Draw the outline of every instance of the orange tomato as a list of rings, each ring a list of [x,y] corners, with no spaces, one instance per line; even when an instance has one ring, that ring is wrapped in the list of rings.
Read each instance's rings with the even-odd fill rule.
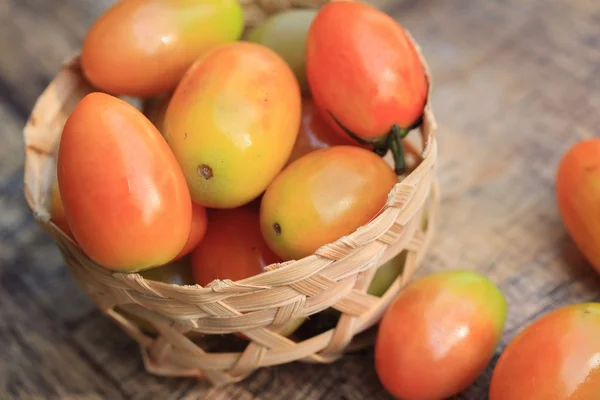
[[[180,82],[169,103],[164,121],[165,136],[184,171],[193,200],[209,208],[234,208],[246,204],[259,196],[288,160],[295,142],[300,124],[301,99],[299,86],[290,68],[281,57],[263,45],[245,42],[237,42],[219,47],[194,65]]]
[[[600,139],[589,139],[580,142],[571,147],[563,156],[559,164],[556,177],[556,194],[559,212],[567,231],[579,249],[595,269],[600,273]]]
[[[397,177],[383,159],[372,152],[356,146],[336,146],[309,153],[290,164],[274,179],[262,197],[260,214],[261,222],[261,231],[268,245],[278,256],[285,260],[297,259],[310,255],[321,246],[336,240],[352,232],[372,219],[386,203],[390,190],[398,181]]]
[[[90,82],[100,90],[113,94],[149,97],[173,90],[188,68],[195,60],[221,44],[235,41],[240,38],[243,30],[243,10],[237,0],[129,0],[117,2],[100,16],[90,28],[84,40],[81,53],[81,64],[83,72]]]
[[[404,400],[430,400],[445,399],[457,394],[470,386],[489,364],[502,334],[507,314],[507,303],[501,291],[483,275],[469,271],[455,270],[436,273],[417,279],[404,288],[386,311],[380,323],[375,344],[375,366],[378,378],[389,393]]]
[[[59,146],[57,166],[58,183],[66,216],[73,235],[85,253],[94,261],[107,269],[126,272],[138,271],[170,262],[182,249],[190,235],[192,209],[191,200],[182,171],[163,137],[141,112],[126,102],[107,94],[95,92],[86,96],[78,103],[65,124]]]
[[[489,394],[489,400],[594,400],[600,398],[600,303],[580,303],[560,307],[540,317],[520,332],[508,345],[501,355],[493,371]]]
[[[50,209],[51,217],[51,221],[68,236],[73,240],[74,240],[72,233],[65,215],[65,213],[61,198],[59,187],[57,181],[53,186],[51,194],[51,204]]]
[[[227,210],[211,210],[208,221],[208,228],[205,237],[191,253],[191,264],[195,282],[203,286],[207,285],[216,279],[228,279],[236,281],[253,276],[262,272],[266,266],[281,261],[268,247],[261,236],[258,213],[248,207],[241,207]]]
[[[174,259],[173,262],[188,254],[201,242],[205,235],[207,230],[207,213],[206,208],[198,204],[192,203],[192,208],[191,227],[188,239],[184,247]]]
[[[342,132],[338,133],[332,126],[327,123],[315,106],[314,101],[309,97],[302,98],[302,112],[300,128],[291,154],[288,161],[288,164],[294,161],[302,156],[315,150],[338,145],[359,145],[357,143]]]

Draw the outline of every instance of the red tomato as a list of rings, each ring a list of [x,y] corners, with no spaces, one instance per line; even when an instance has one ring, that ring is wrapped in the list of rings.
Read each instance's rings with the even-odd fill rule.
[[[190,234],[184,247],[175,258],[173,261],[175,261],[190,253],[201,241],[205,236],[207,229],[207,212],[204,206],[192,203],[192,213]]]
[[[467,389],[485,369],[492,357],[503,330],[507,312],[507,306],[504,296],[496,286],[485,277],[473,272],[457,270],[435,273],[414,281],[403,289],[384,314],[380,324],[375,347],[375,366],[380,381],[391,394],[404,400],[434,400],[447,398]]]
[[[304,155],[318,149],[326,148],[337,145],[358,145],[358,143],[350,138],[342,131],[337,132],[335,128],[328,124],[315,106],[314,101],[309,97],[302,98],[302,115],[300,127],[292,152],[288,161],[288,164],[294,161]]]
[[[489,400],[600,400],[600,303],[581,303],[561,307],[552,311],[537,319],[518,334],[509,344],[500,357],[492,375]]]
[[[589,139],[577,143],[566,152],[559,164],[556,179],[556,193],[559,212],[568,232],[579,249],[595,269],[600,273],[600,139]]]
[[[216,279],[239,280],[253,276],[262,272],[266,266],[281,261],[268,247],[261,236],[258,213],[248,207],[239,207],[241,208],[212,210],[209,216],[207,233],[204,238],[191,254],[191,260],[193,275],[196,282],[204,287]]]
[[[181,251],[189,237],[191,224],[192,209],[190,196],[183,173],[165,140],[147,118],[138,110],[124,101],[103,93],[91,93],[81,100],[70,115],[64,127],[59,146],[57,168],[58,182],[66,217],[75,239],[90,258],[105,268],[117,271],[130,272],[142,270],[169,262]]]
[[[309,85],[316,104],[332,125],[341,125],[353,136],[371,141],[381,140],[392,133],[392,141],[386,144],[385,139],[380,145],[391,147],[400,171],[404,165],[401,139],[421,118],[427,100],[429,84],[424,66],[416,48],[403,28],[390,16],[368,4],[350,1],[337,1],[326,4],[321,8],[310,27],[306,47],[306,68]]]

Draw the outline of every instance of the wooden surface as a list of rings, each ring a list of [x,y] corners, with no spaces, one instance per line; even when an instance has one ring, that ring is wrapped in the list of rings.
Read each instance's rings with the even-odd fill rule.
[[[492,278],[509,299],[509,316],[499,352],[522,327],[538,316],[562,304],[599,299],[600,281],[566,235],[557,212],[553,189],[555,169],[560,156],[575,141],[600,134],[600,3],[594,0],[557,1],[553,0],[416,0],[400,2],[384,0],[383,7],[412,32],[429,61],[434,79],[433,105],[439,122],[440,175],[442,186],[441,223],[420,275],[437,270],[460,268],[479,270]],[[194,380],[158,378],[145,373],[135,344],[111,322],[101,315],[74,282],[50,239],[41,232],[29,214],[22,193],[23,148],[21,129],[35,100],[63,62],[79,45],[87,27],[111,0],[0,0],[0,225],[0,399],[252,399],[389,399],[374,374],[371,351],[351,355],[330,366],[291,365],[261,370],[239,385],[216,390]],[[470,389],[456,398],[474,400],[485,399],[491,367]]]

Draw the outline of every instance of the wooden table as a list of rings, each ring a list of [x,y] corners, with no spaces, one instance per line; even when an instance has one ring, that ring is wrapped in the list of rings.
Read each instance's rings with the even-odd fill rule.
[[[577,140],[599,135],[600,117],[600,3],[594,0],[454,0],[424,0],[399,2],[386,0],[380,5],[412,31],[430,64],[434,79],[433,105],[439,122],[440,175],[442,190],[441,220],[433,245],[420,274],[452,268],[473,269],[489,275],[509,299],[509,317],[499,351],[519,330],[541,314],[563,304],[599,299],[600,281],[566,235],[558,214],[553,190],[556,165],[564,151]],[[23,145],[21,131],[34,101],[58,69],[62,61],[78,47],[87,27],[111,0],[4,0],[0,1],[0,299],[0,399],[147,399],[203,398],[222,399],[389,399],[377,379],[372,364],[372,351],[351,355],[330,366],[290,365],[262,370],[240,384],[216,390],[194,380],[158,378],[145,373],[135,343],[93,307],[86,295],[75,284],[51,240],[41,232],[28,212],[22,193]],[[492,362],[488,371],[458,399],[485,399]]]

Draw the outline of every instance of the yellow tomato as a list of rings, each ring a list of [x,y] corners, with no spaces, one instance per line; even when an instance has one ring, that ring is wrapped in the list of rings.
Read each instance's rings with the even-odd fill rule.
[[[244,42],[238,42],[220,47],[194,64],[179,84],[170,101],[164,120],[164,134],[185,174],[192,198],[196,202],[210,208],[235,208],[247,203],[259,196],[287,162],[296,139],[300,123],[301,99],[299,86],[290,68],[281,57],[265,46]]]
[[[261,231],[267,243],[278,256],[285,260],[297,259],[310,255],[321,246],[336,240],[350,233],[370,220],[382,209],[392,188],[398,181],[396,175],[383,159],[371,151],[356,146],[336,146],[309,153],[290,164],[276,177],[263,196],[261,206]]]

